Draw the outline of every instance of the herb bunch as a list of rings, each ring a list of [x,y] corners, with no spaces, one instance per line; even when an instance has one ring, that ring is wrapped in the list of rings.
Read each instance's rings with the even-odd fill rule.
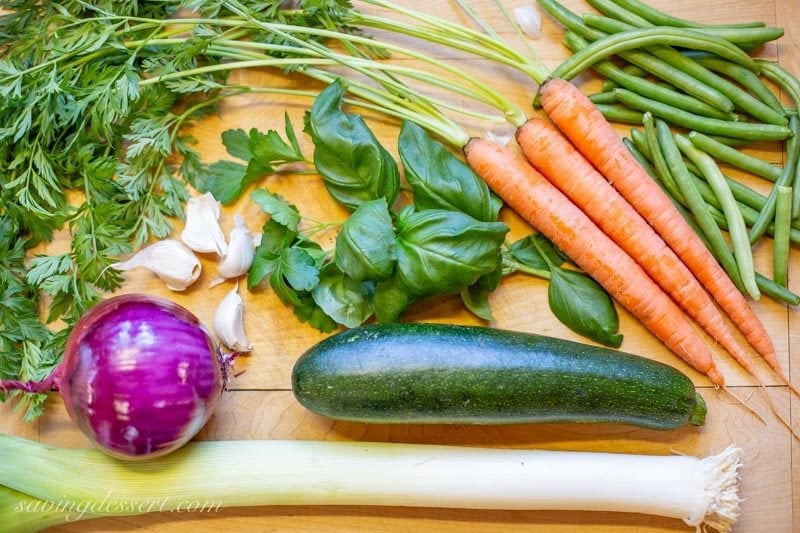
[[[510,228],[498,219],[502,203],[463,161],[412,121],[404,121],[398,138],[398,152],[409,195],[399,194],[402,188],[400,167],[359,115],[342,111],[344,88],[338,80],[320,93],[305,118],[305,130],[314,144],[313,164],[331,196],[351,213],[341,225],[304,220],[297,206],[261,187],[252,191],[249,197],[269,215],[247,282],[251,290],[266,280],[281,300],[293,308],[297,318],[324,332],[339,326],[355,327],[374,317],[381,322],[394,322],[415,302],[435,295],[459,295],[466,307],[483,320],[493,320],[489,297],[504,276],[519,272],[549,279],[549,304],[555,315],[571,329],[607,345],[619,346],[618,319],[610,298],[589,276],[566,266],[566,257],[541,235],[531,235],[508,245],[505,239]],[[199,186],[233,201],[244,193],[250,183],[250,169],[290,161],[304,161],[292,124],[286,119],[286,142],[275,132],[231,130],[223,133],[223,141],[230,155],[245,162],[220,161],[210,166],[219,171]],[[318,229],[335,227],[338,231],[333,249],[325,250],[311,238]]]
[[[37,380],[59,361],[69,327],[107,291],[115,290],[121,283],[120,273],[109,267],[119,256],[170,232],[172,220],[180,218],[189,195],[187,188],[208,172],[183,130],[191,122],[213,111],[221,99],[251,89],[226,84],[229,70],[223,62],[233,54],[218,43],[228,39],[268,43],[287,57],[292,53],[283,40],[232,14],[222,2],[140,1],[96,1],[36,2],[20,0],[1,2],[5,12],[0,18],[0,214],[1,251],[0,301],[0,378]],[[328,25],[348,9],[349,3],[332,0],[311,0],[304,11],[283,12],[280,1],[237,1],[236,5],[262,19],[310,27]],[[69,248],[59,253],[40,253],[57,232],[69,233]],[[30,395],[27,418],[38,415],[43,397]],[[44,322],[39,319],[42,306],[46,308]]]

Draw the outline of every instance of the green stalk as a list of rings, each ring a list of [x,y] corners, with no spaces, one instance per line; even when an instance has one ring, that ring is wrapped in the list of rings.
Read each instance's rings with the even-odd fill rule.
[[[761,22],[751,22],[732,24],[718,24],[716,25],[700,23],[672,16],[664,12],[658,10],[640,0],[612,0],[617,4],[647,20],[656,25],[665,26],[671,26],[691,28],[740,28],[761,27],[765,24]]]
[[[595,62],[609,57],[623,51],[657,45],[677,46],[708,51],[757,72],[759,68],[755,61],[740,49],[724,40],[709,37],[693,31],[674,28],[655,27],[630,30],[608,35],[592,43],[586,48],[576,53],[566,60],[552,72],[552,76],[567,79],[571,79],[588,68]]]
[[[538,510],[536,509],[634,512],[654,514],[727,530],[739,515],[737,495],[741,450],[731,447],[714,456],[701,459],[682,455],[640,456],[622,454],[476,448],[436,445],[350,442],[278,441],[237,441],[193,442],[166,456],[146,461],[121,461],[94,449],[59,448],[0,434],[0,455],[15,459],[0,462],[0,484],[70,511],[80,505],[94,515],[113,516],[134,515],[157,511],[210,511],[224,507],[290,505],[345,505]],[[14,524],[13,509],[0,509],[4,525]],[[557,484],[552,483],[554,471],[559,472]]]
[[[792,188],[778,185],[776,196],[775,225],[775,230],[773,249],[773,280],[785,288],[788,284],[789,247],[792,214],[791,210],[792,204]]]
[[[781,172],[781,168],[768,162],[735,149],[699,132],[693,131],[688,133],[688,137],[692,142],[698,148],[707,152],[717,159],[747,171],[774,182],[780,177]]]
[[[698,149],[685,136],[679,135],[674,138],[680,150],[698,167],[712,189],[719,202],[726,220],[734,250],[734,254],[741,278],[746,289],[751,298],[755,300],[759,298],[760,294],[755,279],[755,271],[751,246],[744,220],[731,191],[719,168],[711,157]]]
[[[776,198],[778,186],[784,186],[788,187],[792,185],[795,175],[796,169],[800,160],[800,121],[796,115],[792,115],[790,119],[790,127],[793,133],[787,144],[787,159],[781,174],[776,181],[759,215],[758,220],[752,225],[750,237],[751,243],[756,241],[766,230],[768,224],[774,220]]]
[[[713,252],[731,279],[740,290],[746,290],[736,261],[716,222],[701,196],[684,163],[672,133],[665,122],[659,120],[653,128],[652,119],[645,113],[645,129],[649,147],[652,155],[660,151],[664,156],[667,165],[681,194],[710,245]]]

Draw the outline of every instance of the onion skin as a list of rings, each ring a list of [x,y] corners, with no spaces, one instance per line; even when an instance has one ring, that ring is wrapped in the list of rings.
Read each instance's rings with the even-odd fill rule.
[[[188,442],[209,419],[224,389],[227,362],[220,353],[212,337],[192,313],[171,301],[158,297],[130,294],[110,298],[98,304],[76,324],[67,342],[66,350],[55,381],[70,416],[84,433],[103,450],[116,457],[126,459],[147,459],[166,454]]]

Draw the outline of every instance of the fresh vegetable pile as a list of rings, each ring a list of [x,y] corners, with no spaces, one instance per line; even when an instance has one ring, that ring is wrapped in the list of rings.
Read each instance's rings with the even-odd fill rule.
[[[610,349],[483,327],[396,324],[407,310],[435,296],[455,296],[486,325],[494,321],[490,298],[506,275],[522,272],[546,279],[551,313],[577,333],[614,349],[623,343],[614,303],[620,304],[674,354],[726,391],[730,383],[707,336],[765,387],[754,353],[796,394],[764,325],[748,302],[766,295],[795,306],[800,297],[789,290],[789,250],[800,227],[800,80],[752,52],[784,32],[761,24],[703,25],[669,16],[635,0],[590,0],[600,15],[577,16],[555,0],[537,1],[566,30],[565,43],[575,54],[553,69],[507,44],[464,2],[459,2],[482,31],[382,0],[362,0],[363,12],[344,0],[169,2],[10,3],[0,19],[0,155],[5,167],[0,183],[0,400],[18,396],[30,419],[40,414],[46,392],[60,390],[72,419],[104,453],[53,449],[8,437],[0,437],[0,450],[28,458],[0,466],[0,518],[18,501],[35,505],[57,496],[96,502],[98,496],[67,471],[45,483],[25,482],[25,474],[65,463],[116,491],[119,507],[80,515],[141,514],[123,503],[140,501],[161,483],[191,496],[206,490],[225,506],[283,504],[432,505],[412,482],[375,489],[375,471],[361,481],[352,468],[379,468],[387,480],[408,474],[452,496],[434,504],[455,507],[616,510],[652,513],[727,530],[738,517],[737,472],[741,453],[736,447],[707,460],[546,454],[397,446],[262,443],[186,444],[209,419],[227,382],[228,366],[237,353],[254,349],[244,333],[239,283],[219,303],[212,326],[225,355],[190,312],[149,297],[101,298],[121,286],[129,269],[147,267],[175,292],[189,288],[200,276],[199,253],[219,260],[215,284],[246,279],[247,290],[268,287],[300,320],[326,334],[345,327],[298,359],[292,383],[296,399],[310,410],[332,418],[380,423],[610,422],[665,430],[705,423],[705,403],[688,378],[674,368]],[[246,93],[272,93],[307,98],[303,129],[314,152],[307,157],[287,113],[283,132],[230,129],[221,138],[231,160],[206,162],[185,127],[215,111],[221,100]],[[430,44],[472,54],[528,76],[538,87],[531,110],[522,110],[491,85],[423,51]],[[318,174],[329,194],[348,214],[344,222],[310,220],[296,204],[265,187],[263,177],[298,170]],[[651,472],[680,502],[632,485],[633,492],[597,502],[606,485],[577,490],[595,477],[628,485],[627,472]],[[496,472],[510,484],[491,501],[457,477],[447,484],[437,460],[467,472]],[[312,88],[250,86],[231,81],[231,71],[267,68],[314,81]],[[221,205],[245,201],[258,205],[267,220],[255,235],[238,214],[227,238],[220,227]],[[561,461],[575,486],[564,485],[564,501],[540,494],[537,461]],[[396,159],[360,116],[345,108],[364,109],[398,119]],[[787,153],[781,166],[761,161],[742,149],[752,142],[776,143]],[[587,97],[571,80],[590,68],[606,79],[602,91]],[[769,236],[774,256],[770,276],[757,272],[752,249]],[[773,182],[765,195],[722,173],[727,166]],[[502,206],[515,212],[534,232],[510,243]],[[21,531],[69,521],[62,510],[28,515]],[[58,233],[69,232],[69,250],[51,256],[38,253]],[[622,140],[609,123],[617,120],[638,125]],[[221,470],[204,485],[189,472],[194,468]],[[478,137],[463,121],[487,123],[493,132]],[[522,28],[537,34],[536,14],[528,9]],[[779,421],[797,434],[769,394],[765,395]],[[308,488],[317,483],[333,487],[338,499]],[[237,484],[237,474],[266,480],[256,485]],[[795,106],[784,106],[772,90],[777,85]],[[180,237],[170,237],[175,219],[185,219]],[[141,466],[121,467],[118,458],[141,459]],[[411,58],[423,68],[384,58]],[[316,237],[335,233],[332,247]],[[523,463],[507,473],[502,462]]]

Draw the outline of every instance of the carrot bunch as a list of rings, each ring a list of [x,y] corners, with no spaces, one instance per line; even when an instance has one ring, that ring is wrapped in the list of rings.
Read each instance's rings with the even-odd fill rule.
[[[596,106],[575,85],[555,77],[542,85],[539,92],[542,106],[550,119],[532,118],[517,130],[516,138],[522,154],[475,137],[463,148],[467,162],[512,209],[558,246],[663,343],[696,370],[708,376],[714,385],[725,388],[725,378],[718,368],[712,352],[691,323],[690,318],[717,341],[763,388],[764,384],[746,352],[728,326],[720,308],[752,346],[792,389],[797,392],[780,366],[771,339],[757,315],[706,246],[626,146]],[[767,395],[773,411],[785,425],[794,431]]]

